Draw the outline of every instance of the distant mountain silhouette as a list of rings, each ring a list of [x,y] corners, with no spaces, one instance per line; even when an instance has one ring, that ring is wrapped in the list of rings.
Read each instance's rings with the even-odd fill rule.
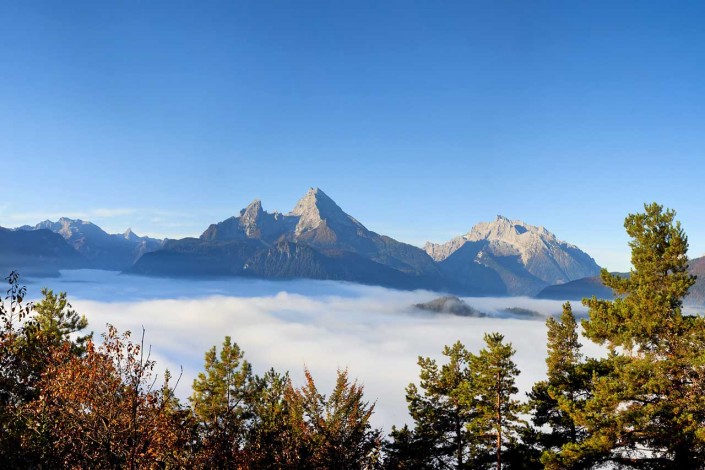
[[[414,309],[437,313],[452,314],[452,315],[476,317],[485,317],[489,315],[476,309],[469,305],[463,300],[456,296],[443,296],[424,303],[413,304]]]
[[[686,299],[686,303],[699,306],[705,305],[705,256],[693,259],[689,263],[689,272],[697,276],[695,285],[690,289],[688,297]]]
[[[603,285],[599,276],[595,276],[576,280],[564,284],[549,286],[544,289],[536,295],[536,298],[569,301],[578,301],[588,297],[596,296],[597,298],[610,299],[614,298],[612,290]],[[685,305],[701,306],[705,305],[705,255],[704,257],[696,258],[689,261],[689,272],[697,277],[694,286],[690,289],[689,294],[684,301]],[[627,277],[628,273],[621,273],[623,275]]]
[[[587,297],[595,296],[599,298],[610,300],[614,298],[613,291],[609,288],[603,285],[599,276],[592,276],[561,284],[546,287],[536,295],[536,298],[566,301],[579,301]]]
[[[89,262],[59,235],[49,230],[16,231],[0,227],[0,277],[5,276],[14,270],[25,276],[58,276],[58,269],[73,269],[87,267]]]
[[[90,267],[99,269],[114,270],[123,270],[129,268],[142,254],[160,248],[162,241],[146,237],[139,237],[129,229],[123,234],[108,234],[98,226],[90,222],[77,219],[61,218],[55,222],[48,220],[41,222],[34,226],[24,226],[19,228],[20,231],[49,230],[61,236],[77,251],[84,257]]]

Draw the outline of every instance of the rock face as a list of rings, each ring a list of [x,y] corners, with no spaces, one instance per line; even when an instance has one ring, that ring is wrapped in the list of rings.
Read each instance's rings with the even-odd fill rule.
[[[270,278],[306,278],[343,280],[401,288],[420,288],[443,289],[444,281],[438,266],[423,250],[375,233],[347,214],[320,189],[311,188],[288,214],[265,212],[259,199],[254,201],[241,211],[239,215],[209,226],[198,239],[170,240],[165,243],[162,250],[144,255],[129,271],[136,273],[171,276],[222,275],[234,275]]]
[[[61,236],[70,245],[81,254],[91,268],[114,270],[121,270],[129,268],[142,254],[159,249],[162,244],[161,240],[145,237],[140,237],[129,229],[124,234],[108,234],[98,226],[90,222],[77,219],[61,218],[55,222],[48,220],[41,222],[35,226],[23,226],[17,230],[22,231],[48,230]]]
[[[498,216],[495,221],[477,224],[467,234],[455,238],[444,244],[427,243],[423,249],[440,264],[447,277],[454,280],[460,289],[474,285],[489,294],[506,295],[533,295],[545,287],[599,274],[600,268],[592,258],[575,246],[560,240],[545,228],[533,226],[520,221]]]
[[[285,233],[293,229],[297,222],[296,218],[275,212],[271,214],[264,211],[259,200],[255,200],[242,210],[238,217],[231,217],[221,222],[209,226],[199,239],[206,241],[226,241],[256,239],[271,243],[275,242]]]

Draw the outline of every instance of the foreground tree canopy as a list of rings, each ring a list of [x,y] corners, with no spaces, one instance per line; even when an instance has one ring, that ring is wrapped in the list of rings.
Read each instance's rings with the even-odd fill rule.
[[[86,332],[87,320],[72,309],[65,294],[44,290],[39,303],[26,303],[27,293],[14,272],[8,278],[8,292],[0,304],[0,468],[95,468],[392,469],[573,469],[604,468],[705,469],[705,322],[701,316],[684,314],[682,302],[695,278],[688,274],[687,239],[673,211],[652,203],[624,220],[632,252],[632,270],[626,278],[602,271],[602,282],[615,291],[616,300],[584,299],[589,316],[579,325],[568,302],[559,317],[547,319],[547,377],[534,385],[523,402],[514,383],[519,374],[511,343],[500,333],[485,334],[485,347],[474,353],[459,342],[444,347],[440,358],[418,358],[419,380],[405,389],[412,426],[394,427],[387,438],[370,424],[376,405],[365,398],[363,387],[342,369],[329,395],[321,391],[307,369],[303,385],[296,387],[287,374],[272,370],[257,376],[239,346],[229,337],[206,352],[203,370],[194,381],[187,404],[175,395],[176,381],[168,371],[159,379],[143,335],[136,341],[109,325],[98,343]],[[583,352],[580,335],[604,347],[605,355],[590,359]]]

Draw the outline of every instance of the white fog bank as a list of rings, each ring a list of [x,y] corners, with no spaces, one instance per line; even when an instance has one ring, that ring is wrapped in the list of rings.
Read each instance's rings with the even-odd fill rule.
[[[143,326],[146,330],[145,342],[150,345],[159,370],[167,367],[176,375],[182,365],[184,372],[177,393],[183,398],[188,397],[193,379],[202,368],[204,352],[213,345],[220,345],[225,335],[230,335],[241,347],[257,374],[272,368],[290,372],[295,384],[301,384],[305,365],[311,370],[321,391],[327,394],[334,382],[336,369],[348,367],[351,375],[364,384],[366,398],[377,403],[373,423],[386,429],[408,422],[404,387],[418,378],[418,355],[440,358],[443,346],[459,340],[472,352],[484,346],[483,333],[494,331],[504,334],[517,350],[515,358],[521,372],[518,381],[522,399],[531,386],[545,375],[545,325],[543,319],[479,318],[461,317],[417,311],[411,305],[434,299],[441,294],[423,291],[408,292],[352,284],[323,281],[262,281],[237,279],[198,281],[146,278],[101,271],[80,270],[63,272],[61,278],[29,280],[28,287],[32,298],[38,297],[40,286],[67,292],[74,308],[89,319],[89,328],[99,335],[109,322],[122,331],[130,329],[137,340]],[[544,315],[560,314],[562,302],[522,298],[463,298],[470,306],[490,314],[512,306],[530,309]],[[598,349],[585,340],[587,354],[598,354]],[[576,312],[585,312],[579,304],[574,304]]]

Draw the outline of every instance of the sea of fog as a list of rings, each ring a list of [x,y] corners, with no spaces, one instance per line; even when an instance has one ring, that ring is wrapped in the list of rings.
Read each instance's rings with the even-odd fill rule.
[[[560,314],[562,302],[521,297],[503,298],[463,298],[470,306],[494,316],[483,318],[462,317],[419,311],[411,306],[440,297],[438,293],[426,291],[402,291],[342,282],[302,280],[274,281],[243,279],[195,280],[151,278],[94,270],[62,271],[60,278],[25,279],[31,299],[39,298],[41,287],[66,292],[74,308],[89,319],[89,328],[99,337],[108,322],[122,331],[129,329],[138,340],[144,326],[146,344],[151,345],[151,357],[157,361],[158,371],[168,367],[176,376],[183,366],[183,374],[176,393],[184,399],[190,395],[192,381],[202,368],[205,351],[228,335],[240,345],[256,373],[262,373],[272,367],[280,371],[289,371],[296,386],[302,383],[304,366],[309,368],[321,392],[327,394],[333,386],[337,369],[348,368],[351,376],[364,384],[366,399],[377,404],[373,423],[389,431],[392,425],[409,423],[405,399],[405,387],[418,379],[418,355],[441,359],[443,346],[459,340],[473,353],[484,345],[483,333],[496,331],[502,333],[517,351],[515,359],[521,372],[518,381],[521,398],[545,373],[546,331],[544,318],[532,319],[508,318],[499,311],[512,307],[531,309],[544,316]],[[586,354],[599,354],[597,347],[586,341]],[[575,313],[584,313],[584,308],[575,302]]]

